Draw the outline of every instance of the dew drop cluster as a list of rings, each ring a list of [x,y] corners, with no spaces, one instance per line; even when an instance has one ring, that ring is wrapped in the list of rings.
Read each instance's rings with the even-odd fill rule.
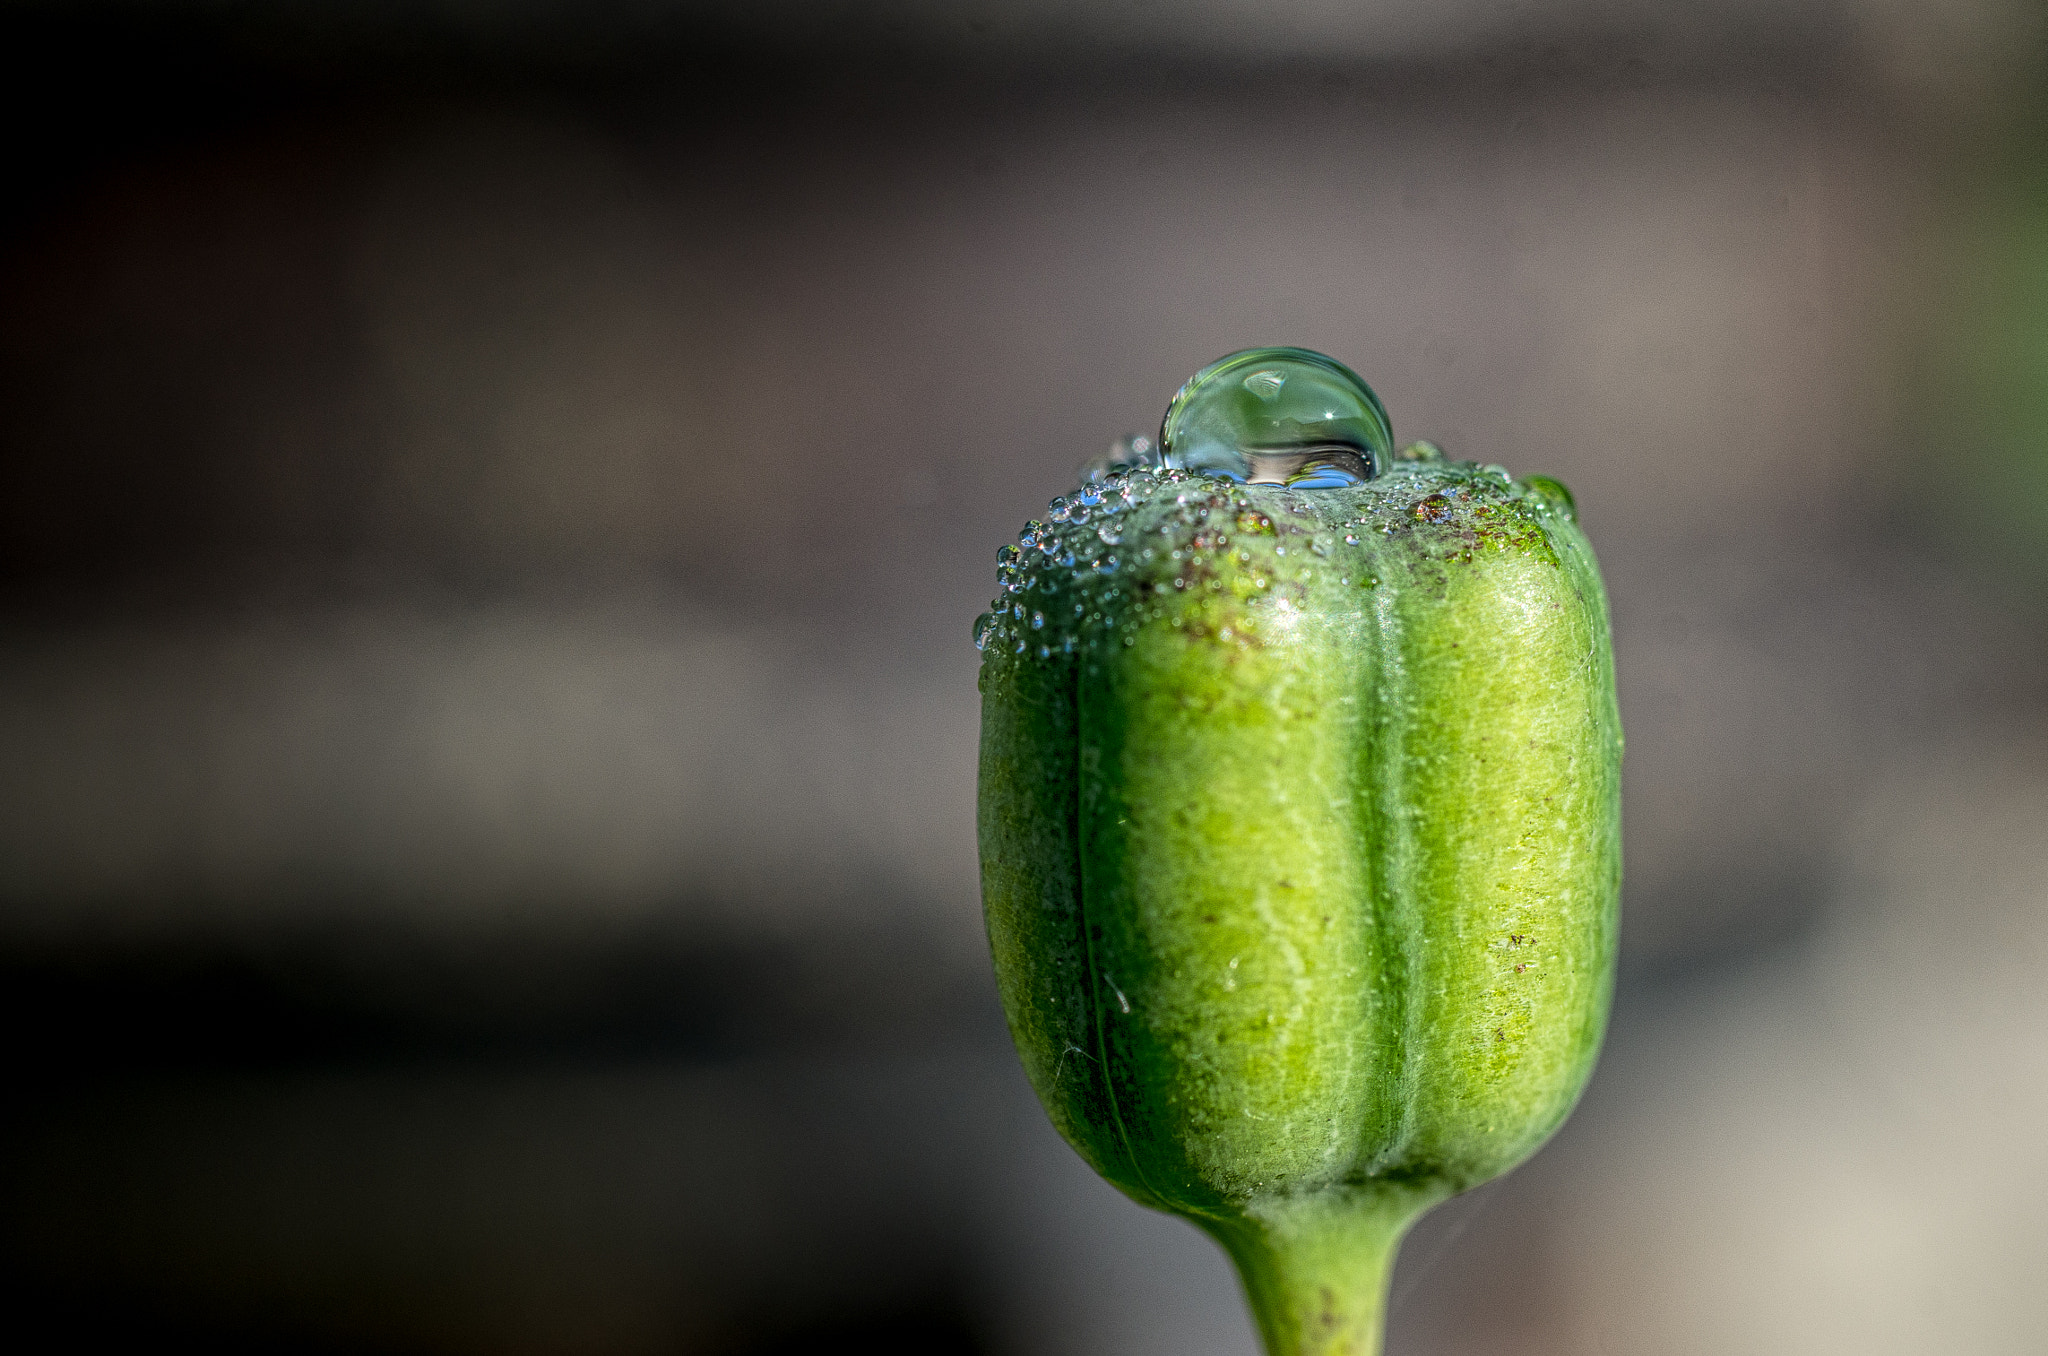
[[[1256,646],[1271,614],[1304,604],[1307,585],[1319,578],[1366,590],[1379,586],[1369,542],[1407,533],[1426,537],[1420,548],[1449,564],[1468,560],[1486,546],[1537,540],[1544,517],[1571,518],[1568,492],[1543,476],[1514,482],[1501,467],[1448,461],[1429,444],[1414,444],[1392,458],[1389,474],[1337,493],[1252,485],[1159,464],[1090,466],[1077,490],[1050,502],[1045,518],[1027,522],[1018,540],[997,552],[997,594],[975,625],[974,642],[983,652],[1047,659],[1132,644],[1139,629],[1157,620],[1240,647]]]

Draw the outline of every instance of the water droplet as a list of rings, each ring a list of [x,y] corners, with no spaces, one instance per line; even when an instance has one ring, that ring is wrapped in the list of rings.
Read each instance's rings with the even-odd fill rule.
[[[1043,612],[1034,611],[1031,616],[1030,624],[1034,630],[1043,628],[1045,624],[1045,617]]]
[[[1141,435],[1131,435],[1117,440],[1105,455],[1093,458],[1081,467],[1081,478],[1085,484],[1098,484],[1116,473],[1153,470],[1162,464],[1159,451],[1154,439]]]
[[[1354,533],[1347,533],[1344,538],[1345,544],[1354,546],[1359,544],[1360,539],[1358,535]]]
[[[1450,522],[1455,515],[1456,511],[1451,499],[1444,494],[1439,493],[1429,495],[1416,504],[1411,511],[1414,518],[1420,521],[1441,525]]]
[[[1540,475],[1531,475],[1522,478],[1518,483],[1524,490],[1538,498],[1569,520],[1576,522],[1576,511],[1575,500],[1569,489],[1560,481],[1552,477]]]
[[[1105,524],[1097,529],[1097,537],[1106,545],[1114,546],[1120,544],[1122,539],[1121,533],[1115,529],[1113,525]]]
[[[1160,433],[1166,465],[1242,482],[1308,489],[1355,485],[1384,471],[1391,462],[1392,436],[1384,406],[1358,375],[1324,355],[1297,348],[1264,348],[1234,353],[1207,367],[1184,384],[1169,406]]]
[[[1063,523],[1069,520],[1070,514],[1068,503],[1063,496],[1050,501],[1048,518],[1054,523]]]
[[[977,650],[985,650],[996,632],[996,619],[992,613],[984,612],[976,620],[974,628],[974,642]]]
[[[997,556],[999,568],[1014,568],[1020,556],[1019,546],[1006,544],[998,550]]]
[[[1402,464],[1431,463],[1443,462],[1445,455],[1439,446],[1427,440],[1416,440],[1401,448],[1395,455],[1395,461]]]

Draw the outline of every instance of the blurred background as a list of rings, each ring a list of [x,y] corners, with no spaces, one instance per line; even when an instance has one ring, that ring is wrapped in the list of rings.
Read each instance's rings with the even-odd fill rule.
[[[994,551],[1118,433],[1150,431],[1179,380],[1227,349],[1282,342],[1328,350],[1374,382],[1402,435],[1570,482],[1610,578],[1628,740],[1625,964],[1608,1052],[1578,1117],[1527,1168],[1432,1215],[1401,1259],[1390,1353],[2039,1353],[2048,1337],[2048,445],[2048,25],[2032,0],[1507,0],[735,3],[724,0],[284,0],[0,5],[0,95],[15,131],[0,200],[0,762],[0,1272],[11,1329],[43,1348],[201,1340],[218,1352],[1251,1354],[1255,1345],[1221,1254],[1188,1227],[1124,1202],[1056,1140],[1009,1051],[981,938],[973,837],[976,615],[993,589]]]

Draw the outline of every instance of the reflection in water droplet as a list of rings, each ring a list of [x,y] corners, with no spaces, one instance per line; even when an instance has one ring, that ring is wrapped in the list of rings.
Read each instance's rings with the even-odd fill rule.
[[[1196,471],[1236,481],[1308,489],[1352,486],[1383,472],[1392,460],[1391,428],[1383,405],[1361,378],[1330,358],[1308,350],[1284,347],[1247,350],[1225,357],[1196,374],[1177,393],[1166,412],[1160,439],[1167,468]]]
[[[1269,402],[1277,398],[1286,381],[1285,373],[1277,369],[1266,369],[1254,373],[1244,378],[1241,384],[1257,398]]]
[[[1518,483],[1523,489],[1536,496],[1571,521],[1576,522],[1576,510],[1575,501],[1569,489],[1558,479],[1541,475],[1531,475],[1522,478]]]

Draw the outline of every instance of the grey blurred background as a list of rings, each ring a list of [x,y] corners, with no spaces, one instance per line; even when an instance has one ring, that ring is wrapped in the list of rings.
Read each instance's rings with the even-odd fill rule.
[[[1148,430],[1183,376],[1255,342],[1318,347],[1367,375],[1404,435],[1571,483],[1610,580],[1628,741],[1625,969],[1608,1052],[1580,1114],[1536,1161],[1426,1220],[1401,1260],[1390,1353],[2032,1353],[2048,1349],[2048,680],[2048,26],[2027,0],[1493,3],[1065,3],[208,3],[0,5],[12,166],[0,216],[0,999],[11,1032],[0,1133],[0,1266],[12,1329],[43,1347],[200,1340],[221,1351],[759,1354],[802,1350],[1251,1356],[1254,1342],[1220,1253],[1097,1182],[1046,1125],[1010,1053],[982,947],[973,844],[975,617],[992,589],[994,550],[1115,435]]]

